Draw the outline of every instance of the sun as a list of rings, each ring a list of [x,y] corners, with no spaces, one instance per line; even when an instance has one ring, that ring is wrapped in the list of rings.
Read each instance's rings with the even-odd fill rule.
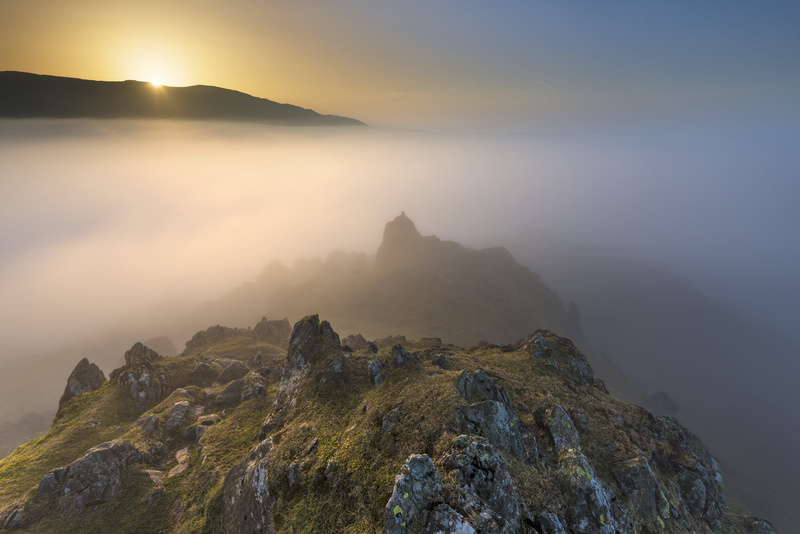
[[[150,83],[155,87],[160,87],[162,84],[159,78],[154,78],[150,80]]]

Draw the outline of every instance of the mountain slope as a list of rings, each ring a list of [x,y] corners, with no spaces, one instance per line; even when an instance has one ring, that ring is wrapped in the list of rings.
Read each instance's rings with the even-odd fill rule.
[[[490,346],[462,349],[431,340],[346,350],[330,324],[310,315],[293,326],[287,352],[263,340],[265,329],[210,329],[194,337],[191,351],[166,359],[138,343],[125,354],[125,363],[97,390],[70,399],[47,435],[25,445],[0,462],[0,521],[20,532],[469,532],[608,533],[774,533],[767,522],[726,512],[718,463],[701,442],[672,418],[657,418],[645,410],[602,393],[585,359],[573,343],[548,331],[538,331],[511,346]]]
[[[800,367],[800,347],[785,336],[710,299],[686,280],[658,266],[630,260],[607,249],[593,248],[584,244],[573,246],[563,240],[556,243],[542,243],[527,260],[560,293],[580,303],[584,331],[591,344],[603,351],[638,384],[650,391],[665,390],[679,406],[681,420],[696,432],[717,452],[728,474],[728,493],[756,513],[770,517],[777,525],[787,530],[797,522],[796,495],[800,494],[800,463],[795,460],[794,448],[800,437],[800,421],[796,416],[796,407],[800,401],[795,383]]]
[[[128,118],[243,121],[306,126],[319,125],[342,126],[364,124],[354,119],[330,115],[321,115],[311,110],[255,97],[236,91],[210,86],[175,87],[155,86],[147,82],[131,81],[116,82],[96,81],[8,71],[0,72],[0,118]]]

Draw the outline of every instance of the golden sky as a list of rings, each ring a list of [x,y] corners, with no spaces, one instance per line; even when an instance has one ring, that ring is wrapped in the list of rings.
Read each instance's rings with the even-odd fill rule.
[[[705,112],[795,106],[800,76],[796,64],[798,9],[787,3],[767,9],[733,1],[723,13],[709,4],[640,5],[631,1],[600,8],[593,2],[560,3],[528,1],[480,2],[476,0],[405,1],[329,0],[281,1],[251,0],[187,0],[120,2],[96,0],[7,0],[0,3],[0,69],[105,80],[158,79],[168,85],[214,84],[278,101],[380,123],[530,121],[591,115],[596,117]]]

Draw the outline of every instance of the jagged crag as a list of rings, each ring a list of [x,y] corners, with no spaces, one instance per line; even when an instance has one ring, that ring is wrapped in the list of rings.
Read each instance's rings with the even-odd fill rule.
[[[541,329],[511,345],[485,345],[462,349],[433,338],[411,341],[396,337],[369,342],[362,336],[339,337],[330,324],[314,315],[303,318],[289,331],[288,322],[263,319],[252,329],[213,327],[194,336],[181,356],[165,357],[137,342],[125,355],[125,364],[98,386],[90,384],[98,376],[82,361],[66,386],[73,395],[63,403],[49,433],[20,447],[0,463],[0,518],[5,529],[26,532],[420,532],[577,534],[582,533],[774,533],[767,521],[728,513],[718,462],[695,436],[671,417],[661,417],[610,396],[573,341]]]

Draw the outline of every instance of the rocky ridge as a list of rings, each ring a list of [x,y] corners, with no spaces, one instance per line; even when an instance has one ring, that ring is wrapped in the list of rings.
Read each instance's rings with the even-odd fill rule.
[[[0,522],[4,529],[25,532],[117,531],[250,532],[460,532],[564,534],[705,533],[775,533],[767,521],[731,513],[724,498],[721,465],[699,440],[672,417],[661,417],[611,397],[573,341],[541,329],[513,345],[485,345],[464,349],[433,339],[410,341],[398,337],[371,344],[357,335],[342,342],[330,324],[313,314],[295,323],[281,353],[250,330],[214,327],[195,336],[182,355],[168,359],[138,343],[125,355],[126,364],[100,386],[67,400],[47,436],[22,446],[0,463]]]

